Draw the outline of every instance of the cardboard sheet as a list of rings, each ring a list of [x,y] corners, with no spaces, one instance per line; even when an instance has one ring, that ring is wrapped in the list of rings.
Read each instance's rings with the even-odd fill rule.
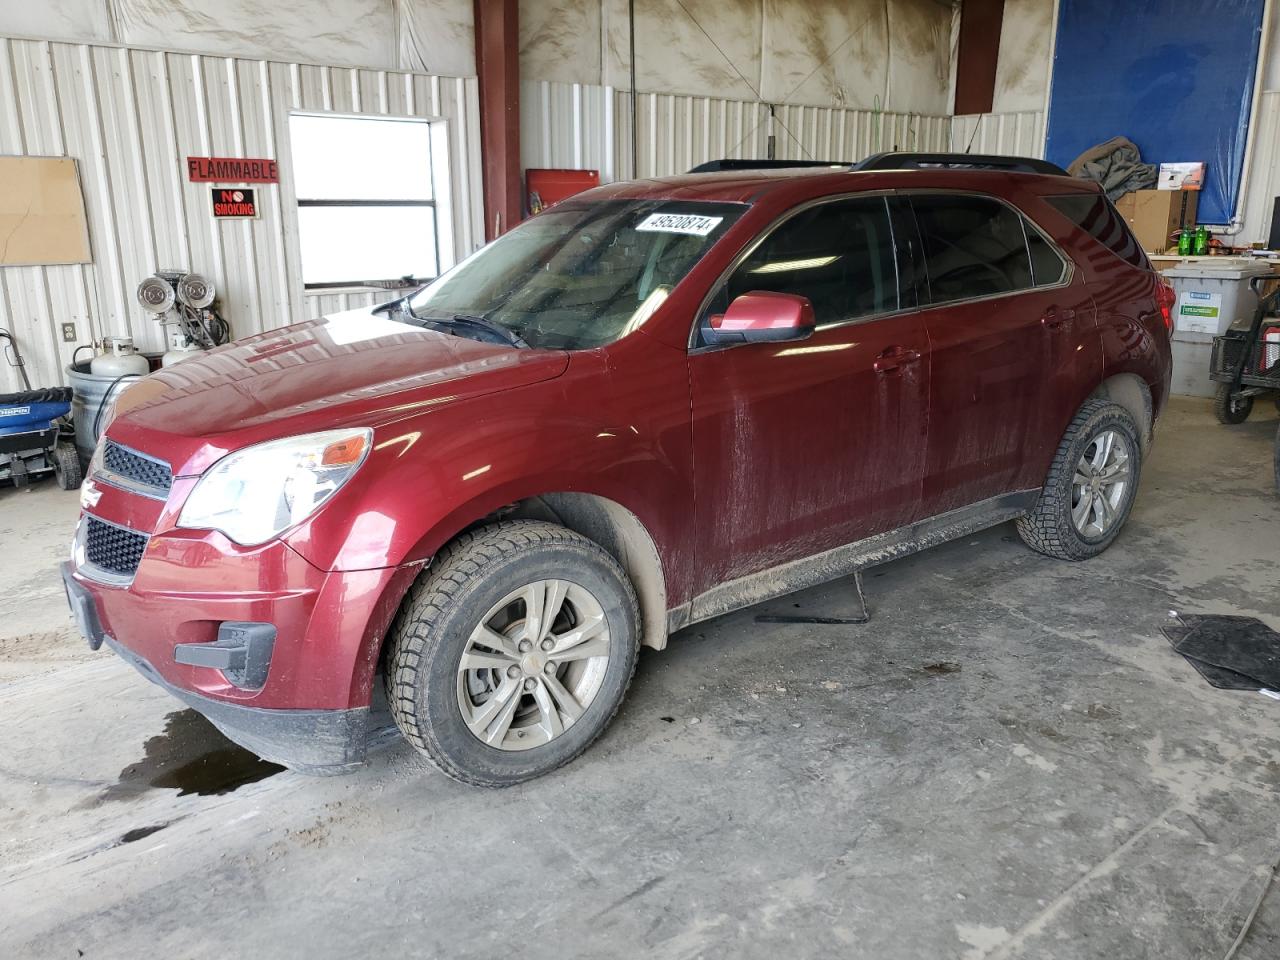
[[[75,160],[71,158],[0,156],[0,266],[91,263],[91,256],[84,203]]]

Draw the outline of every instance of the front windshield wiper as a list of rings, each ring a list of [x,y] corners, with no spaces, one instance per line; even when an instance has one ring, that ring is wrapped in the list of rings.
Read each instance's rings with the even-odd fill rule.
[[[374,313],[398,311],[403,321],[426,327],[456,327],[461,326],[483,331],[497,337],[503,342],[516,348],[531,349],[531,345],[513,330],[480,315],[470,315],[460,314],[449,317],[439,317],[423,316],[413,310],[410,302],[412,298],[408,296],[384,303],[373,309]]]
[[[471,327],[489,332],[499,337],[505,342],[516,348],[530,349],[531,345],[512,329],[489,319],[481,315],[455,315],[448,320],[442,320],[437,322]]]

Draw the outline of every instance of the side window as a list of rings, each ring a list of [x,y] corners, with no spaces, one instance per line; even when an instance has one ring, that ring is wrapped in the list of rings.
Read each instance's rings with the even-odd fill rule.
[[[1147,258],[1140,245],[1129,229],[1123,218],[1104,195],[1089,193],[1079,193],[1059,196],[1047,196],[1043,199],[1123,260],[1137,267],[1144,268],[1148,266]]]
[[[912,202],[922,240],[932,302],[938,303],[1004,293],[1033,286],[1031,266],[1021,217],[1011,209],[992,199],[976,196],[940,195],[913,197]]]
[[[898,282],[892,237],[884,197],[823,202],[792,217],[766,237],[729,277],[726,287],[712,301],[712,311],[723,310],[736,296],[753,291],[780,292],[805,296],[812,302],[819,325],[898,309]]]
[[[1066,264],[1060,255],[1038,230],[1029,223],[1023,222],[1030,256],[1033,282],[1037,287],[1055,284],[1061,280],[1066,270]]]

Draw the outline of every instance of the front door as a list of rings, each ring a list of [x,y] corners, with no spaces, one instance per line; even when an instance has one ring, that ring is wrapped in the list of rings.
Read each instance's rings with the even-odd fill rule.
[[[992,198],[959,194],[912,196],[911,203],[919,229],[927,276],[920,295],[931,303],[921,314],[928,331],[932,358],[929,391],[930,431],[919,517],[933,516],[1044,481],[1028,476],[1026,464],[1041,461],[1044,444],[1056,445],[1060,437],[1045,438],[1046,404],[1060,384],[1057,372],[1073,370],[1077,345],[1093,331],[1092,301],[1081,285],[1072,283],[1065,259],[1034,227],[1012,208]]]
[[[918,506],[926,445],[929,346],[923,320],[900,295],[892,232],[883,196],[825,201],[801,210],[766,235],[736,268],[710,303],[707,315],[722,311],[734,297],[757,289],[803,295],[814,305],[818,328],[808,340],[715,347],[694,346],[689,358],[692,398],[698,591],[909,523]]]

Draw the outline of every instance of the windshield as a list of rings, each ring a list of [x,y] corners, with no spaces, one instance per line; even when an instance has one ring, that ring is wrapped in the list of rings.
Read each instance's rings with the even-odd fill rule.
[[[649,200],[569,201],[562,202],[505,234],[414,295],[409,302],[410,311],[423,319],[448,319],[458,315],[482,318],[508,328],[533,347],[580,350],[608,344],[640,326],[746,208],[743,204]]]

